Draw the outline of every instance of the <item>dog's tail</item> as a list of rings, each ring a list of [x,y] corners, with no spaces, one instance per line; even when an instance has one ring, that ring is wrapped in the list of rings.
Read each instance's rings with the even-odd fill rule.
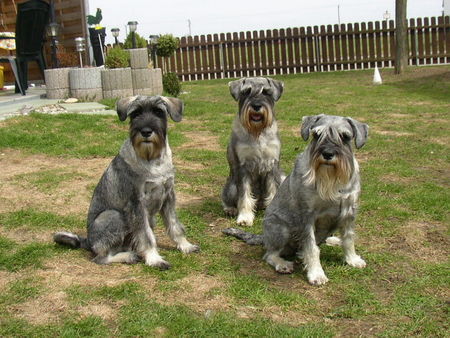
[[[262,245],[263,243],[263,235],[251,234],[253,233],[246,232],[240,229],[234,228],[227,228],[222,230],[223,233],[229,236],[232,236],[237,238],[245,242],[250,245]]]
[[[53,238],[56,243],[63,245],[68,246],[74,249],[83,248],[81,249],[91,250],[91,249],[87,240],[87,238],[82,237],[72,233],[62,231],[64,232],[58,232],[54,234]]]

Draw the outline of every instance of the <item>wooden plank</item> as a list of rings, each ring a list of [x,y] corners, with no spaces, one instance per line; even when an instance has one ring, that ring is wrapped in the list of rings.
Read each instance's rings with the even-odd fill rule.
[[[279,63],[280,65],[282,74],[287,74],[289,73],[289,69],[287,59],[287,44],[288,46],[287,40],[286,33],[285,29],[280,29],[278,35],[279,33],[279,41],[278,43],[280,54],[279,53],[280,59]]]
[[[409,42],[410,49],[409,64],[412,65],[417,65],[417,33],[416,29],[415,20],[411,18],[409,21],[409,32],[408,30]]]
[[[429,19],[430,18],[426,17],[423,22],[425,27],[424,28],[424,33],[423,31],[424,39],[424,46],[425,60],[425,64],[430,64],[432,63],[432,59],[431,57],[432,53],[431,44],[431,32]]]
[[[431,42],[430,40],[431,45],[432,61],[433,64],[438,64],[439,62],[439,57],[438,59],[439,53],[439,46],[438,33],[438,29],[436,19],[436,17],[432,17],[430,18],[431,24]]]
[[[284,61],[287,66],[287,70],[289,74],[291,74],[295,73],[294,60],[294,44],[293,33],[291,28],[287,28],[286,31],[286,60]]]
[[[345,24],[341,24],[340,27],[340,32],[342,37],[341,41],[342,47],[342,55],[343,69],[347,70],[349,69],[349,65],[348,46],[348,42],[347,38],[348,38],[346,30],[346,26]]]
[[[336,70],[336,61],[334,40],[335,36],[333,30],[333,26],[328,24],[326,28],[327,42],[328,59],[329,65],[329,70],[331,71]]]
[[[266,70],[268,65],[267,64],[267,42],[266,38],[265,33],[262,29],[259,34],[260,38],[260,42],[261,60],[261,65],[260,76],[267,75],[267,73],[265,70]]]
[[[193,46],[189,47],[187,53],[188,57],[189,73],[190,73],[189,80],[195,80],[197,79],[195,75],[196,74],[195,59],[195,48],[196,47]],[[187,40],[187,44],[190,45],[194,42],[192,37],[188,35]]]
[[[274,74],[274,70],[275,66],[274,61],[274,45],[273,47],[274,42],[272,36],[272,31],[270,30],[266,30],[266,37],[267,41],[266,45],[267,49],[267,64],[266,75]]]
[[[189,50],[188,52],[189,47],[187,47],[187,39],[186,37],[182,37],[180,41],[180,46],[186,46],[181,48],[182,65],[182,74],[190,73],[189,61],[188,54]],[[182,79],[185,81],[187,81],[190,79],[184,75],[183,75]]]
[[[254,66],[255,70],[254,75],[256,76],[260,76],[262,75],[261,68],[262,64],[261,63],[261,49],[260,40],[259,42],[260,37],[258,31],[254,30],[256,31],[253,31],[253,35],[254,43],[253,41],[254,47],[253,45],[254,57]]]
[[[418,48],[418,64],[421,65],[425,64],[425,48],[424,35],[422,19],[418,17],[417,22],[417,28],[418,28],[417,32],[417,36],[418,44],[417,42]]]
[[[214,34],[213,37],[213,41],[214,43],[212,47],[213,48],[213,52],[215,65],[215,78],[223,78],[223,70],[222,49],[222,44],[220,43],[220,39],[218,34]]]
[[[175,54],[176,60],[176,72],[179,77],[180,77],[183,72],[183,66],[182,49],[180,48],[178,48],[174,54]],[[150,55],[150,58],[152,58],[152,55]]]
[[[221,32],[220,37],[221,55],[222,64],[223,64],[222,78],[230,78],[229,73],[228,68],[229,70],[228,61],[228,54],[227,56],[228,49],[226,41],[226,36],[223,32],[222,34]]]
[[[450,62],[450,17],[448,16],[447,15],[444,19],[445,35],[445,39],[446,43],[445,44],[446,62]]]
[[[308,68],[308,72],[312,72],[317,71],[316,54],[315,48],[315,44],[313,32],[313,28],[309,26],[309,27],[306,28],[306,38],[307,44],[308,62],[307,60]]]
[[[233,53],[233,58],[235,74],[234,77],[243,77],[240,55],[239,44],[239,36],[237,32],[232,33],[232,37],[233,43],[232,42]]]
[[[239,35],[239,40],[240,40],[239,44],[239,48],[240,62],[239,61],[241,72],[241,76],[249,76],[249,66],[247,62],[247,48],[246,43],[247,45],[245,34],[244,32],[240,32]],[[251,41],[247,43],[251,44]]]
[[[438,17],[437,25],[438,25],[437,31],[438,39],[438,43],[439,57],[438,61],[440,64],[445,63],[445,57],[441,56],[445,53],[445,32],[444,23],[444,19],[441,15],[441,17]]]
[[[374,60],[376,59],[375,49],[374,28],[373,22],[368,22],[368,62],[369,68],[371,68],[375,66]]]
[[[366,27],[366,23],[361,23],[361,35],[362,55],[362,69],[366,69],[369,68],[369,62],[368,64],[369,56],[368,37],[367,29]]]
[[[350,69],[356,69],[355,45],[355,35],[353,31],[353,26],[350,22],[348,25],[347,23],[347,32],[348,40],[347,38],[348,46],[348,60]]]
[[[380,23],[378,20],[375,24],[374,36],[375,44],[375,65],[380,68],[382,67],[382,59],[383,61],[382,54],[382,43],[381,28]]]
[[[206,39],[205,35],[201,35],[200,37],[201,51],[200,50],[201,55],[200,60],[201,58],[201,71],[206,72],[206,75],[208,76],[202,76],[202,79],[210,79],[209,74],[210,72],[208,58],[208,52],[207,50],[208,48],[206,43]]]
[[[321,60],[322,67],[322,71],[330,71],[330,63],[328,47],[328,36],[326,31],[326,27],[324,25],[320,25],[320,32],[318,33],[320,46]]]
[[[280,56],[281,51],[280,44],[280,39],[279,30],[275,28],[272,32],[273,52],[273,67],[274,71],[273,74],[283,74]]]
[[[252,40],[252,32],[248,31],[246,33],[247,47],[246,45],[247,63],[247,67],[249,76],[256,76],[255,69],[255,46],[253,41]]]
[[[341,41],[342,37],[340,33],[340,26],[336,24],[332,27],[334,27],[334,39],[333,44],[334,42],[335,62],[335,70],[343,70],[342,48],[342,44]]]
[[[300,73],[303,71],[301,66],[302,64],[302,59],[300,43],[300,35],[299,28],[295,27],[292,32],[293,38],[293,50],[294,62],[293,66],[295,74],[296,73]]]

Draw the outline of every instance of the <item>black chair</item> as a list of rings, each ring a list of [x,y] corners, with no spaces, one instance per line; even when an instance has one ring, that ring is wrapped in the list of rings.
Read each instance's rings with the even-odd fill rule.
[[[16,91],[25,95],[28,84],[28,61],[37,61],[43,79],[46,66],[43,53],[44,39],[46,27],[49,22],[50,4],[43,0],[30,0],[17,5],[17,13],[15,39],[16,41],[16,56],[0,57],[0,62],[9,62],[13,70],[16,80]]]

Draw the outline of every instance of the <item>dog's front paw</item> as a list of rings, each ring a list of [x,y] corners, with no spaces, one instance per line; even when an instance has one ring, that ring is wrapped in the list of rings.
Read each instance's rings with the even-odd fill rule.
[[[348,264],[353,267],[358,268],[362,268],[366,267],[367,264],[366,263],[360,256],[356,255],[348,258],[346,258],[347,265]]]
[[[233,207],[224,207],[224,211],[226,215],[226,216],[231,217],[235,217],[237,214],[237,209]]]
[[[294,270],[294,266],[293,262],[287,261],[282,264],[277,264],[275,267],[276,272],[280,273],[281,274],[289,274],[293,273]]]
[[[237,220],[237,224],[241,226],[249,226],[253,225],[254,215],[253,213],[240,213],[238,216]]]
[[[150,266],[155,267],[161,270],[166,270],[170,269],[171,266],[170,263],[164,260],[162,260],[157,262],[156,262],[150,265]]]
[[[145,254],[145,264],[150,266],[153,267],[159,268],[161,270],[166,270],[170,268],[171,267],[170,263],[166,261],[157,253],[153,252],[150,252]]]
[[[178,248],[182,253],[187,254],[191,253],[198,252],[200,251],[200,247],[198,245],[194,245],[190,243],[186,243],[188,244],[179,245]]]
[[[309,271],[307,275],[308,281],[311,285],[318,286],[322,285],[328,282],[328,279],[322,269],[318,270],[315,270],[310,272]]]

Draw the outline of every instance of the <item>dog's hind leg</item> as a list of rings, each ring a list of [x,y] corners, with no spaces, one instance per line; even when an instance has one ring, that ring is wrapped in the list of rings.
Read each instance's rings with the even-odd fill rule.
[[[185,237],[185,230],[183,224],[179,221],[175,211],[175,195],[173,189],[169,194],[161,210],[161,214],[164,225],[165,224],[169,237],[176,243],[179,250],[184,253],[190,253],[199,251],[200,248],[196,245],[191,244]]]
[[[230,176],[227,180],[222,192],[222,201],[223,209],[226,215],[230,217],[235,217],[237,214],[237,187],[235,183],[233,178]]]
[[[124,252],[121,251],[123,246],[126,233],[125,232],[125,226],[122,215],[117,210],[106,210],[97,216],[93,223],[89,225],[88,237],[92,252],[97,256],[93,260],[95,263],[100,264],[123,263],[132,264],[137,262],[138,258],[135,253],[126,251]]]
[[[281,250],[279,251],[267,251],[264,256],[263,258],[269,265],[273,266],[278,273],[285,274],[289,274],[293,272],[294,271],[294,267],[293,262],[283,259],[280,255]]]

